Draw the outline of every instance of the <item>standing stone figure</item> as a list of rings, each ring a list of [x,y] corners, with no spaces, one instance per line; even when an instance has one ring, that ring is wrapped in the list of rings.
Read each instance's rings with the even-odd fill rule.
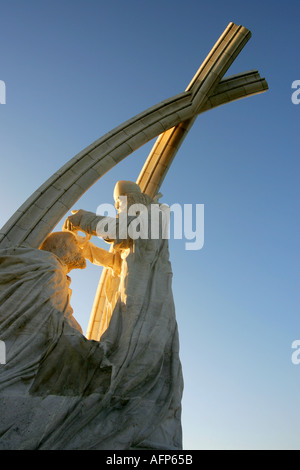
[[[155,421],[152,426],[153,430],[143,444],[144,448],[169,448],[178,449],[182,448],[181,423],[182,374],[179,356],[179,343],[172,288],[172,273],[167,236],[168,220],[164,207],[142,192],[136,183],[129,181],[120,181],[115,185],[114,196],[118,216],[115,220],[80,210],[66,220],[63,230],[82,231],[91,236],[100,236],[113,245],[113,250],[108,252],[97,247],[90,243],[84,250],[85,256],[93,263],[112,268],[113,275],[108,284],[113,284],[112,289],[106,288],[107,302],[105,308],[111,308],[111,312],[107,312],[110,322],[108,328],[99,341],[108,348],[109,363],[114,364],[112,376],[122,391],[122,395],[127,397],[134,396],[142,415],[147,416],[147,420]],[[133,421],[138,410],[133,410]],[[124,211],[129,217],[122,218]],[[116,297],[111,299],[111,290]],[[147,432],[151,429],[147,425]]]

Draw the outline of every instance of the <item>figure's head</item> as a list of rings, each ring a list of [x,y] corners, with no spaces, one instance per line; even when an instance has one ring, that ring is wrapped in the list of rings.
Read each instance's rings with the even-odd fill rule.
[[[86,266],[86,261],[82,253],[79,242],[74,234],[70,232],[53,232],[46,238],[40,247],[40,250],[47,251],[52,253],[57,256],[68,269],[68,272],[74,269],[84,269]]]
[[[142,204],[147,206],[153,202],[151,198],[146,194],[142,192],[138,184],[131,181],[126,181],[122,180],[117,182],[114,189],[114,194],[115,206],[119,213],[122,209],[121,204],[122,206],[122,196],[126,196],[127,208],[134,204]]]
[[[129,193],[136,193],[141,194],[141,190],[138,184],[135,183],[131,181],[126,181],[122,180],[117,182],[114,189],[114,198],[115,202],[119,197],[119,196],[126,195]]]

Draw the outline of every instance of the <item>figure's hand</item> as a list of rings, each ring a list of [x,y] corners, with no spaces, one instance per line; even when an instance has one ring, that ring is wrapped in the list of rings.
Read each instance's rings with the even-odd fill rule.
[[[83,216],[86,211],[82,210],[75,210],[71,211],[73,215],[68,217],[65,221],[62,230],[64,231],[77,232],[78,230],[82,230],[81,225],[81,220]]]

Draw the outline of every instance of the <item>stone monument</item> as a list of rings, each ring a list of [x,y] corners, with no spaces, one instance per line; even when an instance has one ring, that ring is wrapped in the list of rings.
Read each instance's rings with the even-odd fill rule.
[[[163,227],[159,221],[158,238],[133,239],[128,234],[121,236],[122,197],[127,197],[128,207],[136,202],[145,208],[145,221],[151,226],[151,207],[155,206],[164,221],[163,208],[156,196],[177,151],[199,114],[220,105],[265,91],[269,87],[256,70],[222,78],[250,37],[250,33],[246,28],[230,23],[209,54],[184,92],[151,107],[108,133],[75,156],[51,177],[25,202],[0,231],[0,338],[6,349],[6,363],[0,366],[0,449],[91,449],[120,450],[149,449],[178,450],[182,448],[181,403],[183,384],[179,352],[178,333],[171,285],[172,275],[167,239],[161,236]],[[83,210],[76,211],[64,221],[62,232],[51,232],[86,190],[114,166],[138,148],[156,136],[159,136],[136,182],[121,181],[116,184],[114,195],[119,216],[109,222],[118,230],[110,232],[104,229],[104,218]],[[74,269],[85,269],[87,259],[104,267],[96,295],[86,336],[72,314],[69,273]],[[91,236],[101,236],[110,243],[110,250],[103,250],[92,243]],[[87,233],[87,238],[77,237],[78,230]]]

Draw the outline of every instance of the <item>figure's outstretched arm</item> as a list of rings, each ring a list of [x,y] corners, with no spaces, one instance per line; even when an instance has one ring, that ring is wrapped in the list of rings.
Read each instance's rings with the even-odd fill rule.
[[[99,216],[94,213],[82,210],[77,211],[72,211],[73,215],[68,217],[65,222],[63,226],[63,230],[74,232],[81,231],[94,236],[97,236],[97,224],[105,217]]]
[[[72,215],[67,218],[63,226],[63,231],[69,231],[73,232],[82,231],[92,236],[96,236],[100,237],[106,241],[109,242],[115,241],[117,243],[126,242],[128,239],[127,227],[136,216],[128,216],[124,218],[117,218],[98,215],[94,213],[82,210],[77,211],[72,211]]]

